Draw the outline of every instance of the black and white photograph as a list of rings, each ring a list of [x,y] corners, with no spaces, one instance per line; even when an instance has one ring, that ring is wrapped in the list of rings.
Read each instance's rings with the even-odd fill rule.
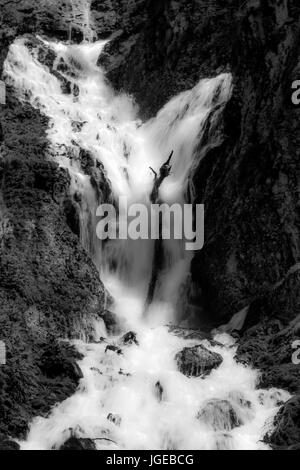
[[[0,451],[99,451],[99,465],[139,468],[161,465],[200,465],[199,451],[300,451],[300,0],[0,0]]]

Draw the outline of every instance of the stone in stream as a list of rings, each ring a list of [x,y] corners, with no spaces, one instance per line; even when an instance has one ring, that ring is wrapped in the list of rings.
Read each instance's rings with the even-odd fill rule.
[[[108,345],[107,347],[106,345],[105,353],[107,353],[107,351],[111,351],[115,352],[119,355],[123,354],[122,353],[122,351],[118,346],[112,345]]]
[[[96,446],[94,441],[92,439],[84,438],[71,437],[58,449],[61,450],[67,451],[76,450],[96,450]]]
[[[139,345],[137,338],[137,334],[135,332],[129,331],[131,332],[126,333],[121,339],[122,344],[125,345],[130,345],[134,344]]]
[[[212,399],[207,402],[199,412],[197,415],[197,419],[199,420],[215,431],[230,431],[235,428],[241,426],[243,423],[237,414],[237,413],[230,402],[226,400]]]
[[[119,427],[121,424],[122,419],[120,415],[111,413],[109,413],[107,417],[107,420],[113,423],[117,426]]]
[[[210,351],[202,345],[199,345],[194,347],[186,348],[176,354],[175,359],[177,363],[178,368],[180,372],[188,377],[204,377],[210,374],[212,370],[218,367],[222,364],[223,360],[222,356],[220,354]]]
[[[157,399],[159,402],[163,401],[163,398],[164,390],[160,382],[158,381],[155,385],[155,394],[157,398]]]
[[[215,446],[213,450],[234,450],[234,441],[232,436],[228,433],[220,433],[216,438]]]
[[[229,400],[236,404],[242,408],[251,409],[252,407],[252,405],[250,401],[246,399],[246,398],[242,392],[238,391],[231,391],[228,395]]]

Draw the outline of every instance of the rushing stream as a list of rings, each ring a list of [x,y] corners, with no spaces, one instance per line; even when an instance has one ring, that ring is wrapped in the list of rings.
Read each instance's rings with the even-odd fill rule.
[[[21,100],[28,101],[49,118],[50,157],[69,170],[72,181],[71,193],[80,196],[81,241],[92,256],[107,289],[115,300],[114,311],[119,317],[124,331],[136,331],[137,343],[123,345],[121,337],[108,337],[103,321],[99,320],[95,333],[95,343],[74,341],[85,358],[79,363],[84,376],[76,394],[54,408],[48,417],[33,419],[27,440],[21,443],[23,449],[44,449],[59,448],[70,436],[70,428],[79,437],[94,439],[98,449],[252,449],[267,448],[261,441],[280,403],[289,397],[286,393],[274,390],[264,391],[256,389],[258,372],[234,361],[236,347],[233,339],[227,335],[217,335],[214,342],[184,337],[180,329],[174,330],[166,325],[177,324],[179,299],[183,294],[192,254],[186,251],[181,240],[164,241],[164,264],[160,273],[153,301],[145,313],[145,301],[153,264],[154,242],[150,240],[115,240],[104,243],[96,238],[96,209],[100,202],[89,176],[81,169],[80,152],[85,151],[103,167],[111,188],[111,197],[115,202],[119,196],[126,196],[129,204],[139,202],[149,205],[149,196],[154,182],[149,166],[157,171],[173,149],[172,172],[159,189],[161,201],[183,204],[193,200],[191,176],[197,164],[195,148],[200,144],[208,118],[216,123],[232,91],[231,74],[223,74],[200,82],[194,88],[175,97],[150,121],[143,123],[137,119],[137,109],[132,99],[124,94],[116,95],[106,82],[103,70],[97,67],[97,60],[106,42],[83,43],[78,45],[22,37],[12,44],[5,65],[5,82],[14,88]],[[185,376],[177,369],[175,354],[183,348],[200,344],[221,355],[224,362],[206,378]],[[49,65],[41,51],[51,51],[56,59]],[[107,345],[115,345],[117,350],[107,349]]]

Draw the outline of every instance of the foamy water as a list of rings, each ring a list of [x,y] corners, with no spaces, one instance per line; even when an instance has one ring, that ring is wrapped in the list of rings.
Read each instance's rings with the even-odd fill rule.
[[[51,144],[49,156],[68,169],[72,179],[71,192],[81,194],[81,241],[93,257],[107,288],[115,299],[114,310],[124,325],[124,332],[132,330],[137,334],[138,345],[122,345],[120,337],[108,338],[102,321],[95,327],[95,341],[103,336],[106,340],[98,344],[75,343],[85,357],[79,364],[84,375],[77,393],[54,408],[48,417],[33,419],[26,441],[21,443],[22,449],[45,449],[58,448],[73,432],[79,437],[94,438],[98,449],[251,449],[268,448],[260,442],[278,408],[280,402],[290,398],[285,392],[273,390],[263,392],[256,389],[259,373],[234,361],[236,347],[231,337],[222,334],[215,338],[219,344],[203,343],[209,350],[222,354],[223,363],[206,378],[188,378],[178,371],[175,359],[176,353],[185,347],[202,343],[195,340],[186,340],[169,331],[168,324],[176,322],[178,298],[187,279],[192,253],[185,252],[182,241],[164,241],[163,247],[165,259],[154,298],[145,316],[145,300],[152,268],[154,241],[111,241],[105,247],[95,238],[97,198],[89,177],[82,171],[79,160],[80,149],[88,150],[95,160],[102,164],[112,188],[113,197],[126,196],[130,202],[143,202],[148,205],[153,182],[150,166],[158,170],[173,149],[172,173],[161,186],[160,199],[166,202],[184,204],[190,177],[198,162],[196,148],[201,142],[205,124],[209,116],[213,121],[215,109],[222,110],[232,93],[231,74],[223,74],[217,77],[201,81],[191,90],[174,97],[155,118],[143,124],[137,119],[137,109],[132,99],[124,94],[116,95],[106,82],[104,73],[96,64],[105,42],[98,42],[75,45],[42,41],[30,48],[26,39],[19,38],[11,46],[5,65],[5,81],[16,90],[20,100],[28,101],[49,118],[49,137]],[[40,61],[38,51],[41,44],[55,53],[56,58],[53,66],[70,84],[70,93],[64,93],[59,79]],[[217,407],[208,412],[208,420],[200,420],[198,415],[212,399],[227,400],[239,420],[239,426],[231,430],[230,415]],[[122,354],[106,349],[112,343],[122,349]],[[112,274],[109,268],[113,258],[117,267]],[[211,426],[211,421],[219,423],[219,427]]]
[[[184,347],[197,345],[199,341],[182,339],[169,332],[169,327],[157,325],[161,319],[155,318],[145,323],[141,315],[143,301],[127,290],[120,292],[120,285],[116,285],[114,293],[119,300],[116,310],[126,317],[128,331],[134,327],[139,345],[120,346],[120,338],[109,338],[109,342],[122,347],[122,356],[112,351],[105,352],[107,344],[91,344],[77,343],[78,348],[86,357],[79,363],[84,375],[77,393],[54,409],[49,418],[38,418],[33,421],[27,440],[21,444],[23,449],[45,449],[58,448],[70,435],[70,427],[74,430],[77,436],[94,439],[98,449],[161,449],[165,450],[214,449],[268,449],[260,440],[269,428],[270,421],[278,410],[278,403],[289,398],[287,393],[275,390],[263,391],[256,389],[258,375],[256,371],[237,363],[234,358],[236,348],[232,339],[226,335],[220,335],[215,338],[221,345],[213,346],[206,340],[199,342],[209,349],[222,355],[224,362],[205,379],[184,377],[177,369],[174,355]],[[218,432],[212,426],[196,418],[198,414],[212,398],[228,401],[232,405],[242,425],[232,430],[228,414],[214,417],[214,421],[220,419],[221,425]],[[168,307],[161,304],[152,307],[168,318]],[[121,420],[117,425],[108,420],[110,413]],[[156,385],[159,381],[162,391],[160,395]]]

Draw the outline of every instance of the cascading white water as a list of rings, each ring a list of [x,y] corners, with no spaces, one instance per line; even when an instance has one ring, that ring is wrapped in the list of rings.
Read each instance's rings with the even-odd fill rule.
[[[267,448],[259,442],[264,433],[264,426],[277,411],[279,402],[288,399],[288,394],[274,390],[262,392],[256,389],[258,373],[234,360],[235,348],[233,340],[225,334],[216,338],[218,343],[201,342],[210,350],[217,352],[223,357],[223,363],[205,379],[186,377],[177,370],[175,354],[184,347],[199,344],[200,340],[187,340],[172,333],[165,325],[175,320],[174,304],[189,269],[190,256],[184,251],[182,243],[177,241],[164,242],[164,249],[166,261],[154,301],[144,318],[145,298],[152,267],[153,241],[111,241],[104,250],[87,228],[88,222],[95,226],[95,211],[98,202],[88,176],[84,174],[78,161],[79,148],[88,151],[104,166],[115,198],[124,194],[130,202],[143,202],[148,205],[153,182],[149,166],[158,170],[173,149],[172,173],[161,186],[160,199],[169,203],[184,203],[189,176],[195,164],[195,149],[201,140],[205,122],[215,106],[223,107],[231,94],[231,75],[227,74],[201,81],[195,88],[176,97],[163,108],[156,118],[142,125],[136,117],[136,108],[131,98],[125,95],[116,95],[107,85],[103,71],[95,65],[105,42],[85,43],[77,46],[59,43],[50,43],[40,39],[36,47],[29,48],[26,39],[17,39],[10,49],[5,65],[5,81],[15,88],[20,100],[28,100],[50,119],[48,134],[52,144],[52,157],[69,170],[72,178],[72,193],[80,193],[85,203],[82,213],[82,240],[85,246],[94,245],[95,259],[107,288],[115,299],[115,311],[124,321],[127,329],[136,331],[139,345],[122,346],[119,338],[109,338],[100,344],[76,343],[84,358],[80,363],[84,377],[76,394],[56,407],[48,418],[37,418],[33,421],[26,441],[21,443],[23,449],[45,449],[58,448],[70,435],[70,428],[80,437],[94,438],[97,448],[134,449],[249,449]],[[41,43],[57,54],[53,68],[71,83],[71,94],[64,93],[59,79],[48,67],[39,62],[38,48]],[[231,405],[240,423],[233,430],[230,421],[232,415],[220,407],[207,408],[208,400],[218,399]],[[122,356],[106,349],[108,343],[119,344],[123,351]],[[114,257],[118,268],[113,274],[107,267]],[[205,421],[196,418],[203,408],[209,416]],[[117,419],[107,419],[111,415]]]
[[[72,36],[72,29],[75,24],[79,24],[81,28],[84,40],[91,41],[94,39],[95,35],[93,30],[91,26],[91,17],[90,8],[91,0],[70,0],[71,6],[71,13],[70,36],[70,40]]]

